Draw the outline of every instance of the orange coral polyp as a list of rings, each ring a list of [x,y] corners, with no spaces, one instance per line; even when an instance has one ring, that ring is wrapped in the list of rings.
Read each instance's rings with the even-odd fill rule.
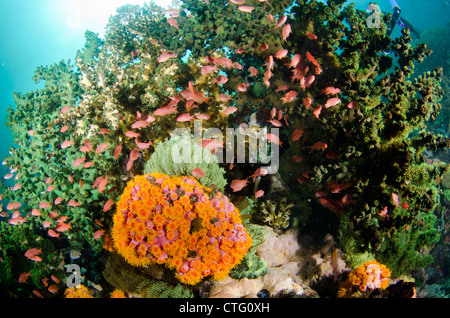
[[[184,284],[197,284],[205,277],[212,275],[214,279],[220,279],[226,277],[231,269],[241,261],[251,244],[251,239],[244,227],[238,211],[230,201],[220,192],[212,193],[211,189],[201,186],[196,179],[188,177],[171,177],[157,172],[149,175],[139,176],[129,182],[116,206],[116,212],[113,218],[112,236],[115,249],[131,264],[135,266],[144,266],[154,263],[165,264],[168,268],[176,271],[176,277]]]

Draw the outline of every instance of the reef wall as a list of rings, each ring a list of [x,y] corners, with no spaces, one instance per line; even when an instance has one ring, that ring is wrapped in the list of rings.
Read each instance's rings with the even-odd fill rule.
[[[153,169],[170,169],[170,162],[151,162],[159,147],[168,152],[174,148],[168,141],[179,130],[193,136],[200,147],[214,153],[238,146],[229,140],[215,140],[210,133],[233,128],[236,134],[263,139],[271,150],[279,149],[278,173],[268,173],[261,156],[239,162],[238,153],[211,166],[190,166],[182,175],[208,181],[211,191],[222,191],[241,212],[244,226],[256,224],[272,226],[279,234],[296,227],[320,241],[328,232],[337,238],[348,266],[354,269],[375,258],[388,267],[393,279],[433,262],[429,250],[440,240],[435,211],[440,202],[439,179],[449,167],[445,162],[427,161],[424,152],[449,148],[449,139],[428,130],[426,123],[436,118],[441,108],[443,68],[439,68],[413,77],[415,63],[424,61],[432,53],[423,42],[414,46],[407,28],[396,40],[385,36],[390,14],[381,13],[380,28],[372,28],[367,25],[368,14],[341,0],[322,2],[312,1],[203,1],[185,0],[176,8],[165,10],[152,3],[142,6],[123,5],[107,23],[105,40],[87,30],[85,47],[76,52],[75,59],[37,68],[34,78],[36,82],[44,81],[44,88],[31,92],[15,94],[15,106],[8,109],[7,125],[13,132],[16,145],[4,162],[11,172],[4,178],[14,180],[13,187],[2,186],[2,217],[0,221],[0,281],[10,293],[19,296],[62,296],[65,289],[66,269],[71,264],[79,264],[84,283],[96,288],[98,296],[105,296],[129,276],[142,281],[141,295],[155,295],[167,285],[143,272],[117,273],[109,264],[114,261],[127,271],[121,260],[108,260],[117,250],[112,234],[114,212],[127,183]],[[174,295],[208,295],[204,287],[175,286]],[[262,261],[248,257],[242,271],[252,268],[263,276]],[[20,274],[28,272],[32,278],[18,282]],[[243,141],[248,154],[252,145],[248,137]],[[170,156],[159,153],[159,161]],[[200,121],[199,135],[194,135]],[[382,54],[390,48],[392,55]]]

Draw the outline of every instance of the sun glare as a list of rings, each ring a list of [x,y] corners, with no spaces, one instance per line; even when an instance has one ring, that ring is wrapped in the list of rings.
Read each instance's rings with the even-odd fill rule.
[[[58,1],[60,5],[64,4],[64,8],[60,8],[65,15],[65,22],[68,29],[73,30],[88,29],[99,33],[102,37],[104,30],[104,28],[110,16],[115,13],[117,8],[126,4],[141,5],[149,1],[141,0],[71,0],[62,2]],[[163,7],[167,8],[171,5],[171,0],[156,0],[155,3]]]

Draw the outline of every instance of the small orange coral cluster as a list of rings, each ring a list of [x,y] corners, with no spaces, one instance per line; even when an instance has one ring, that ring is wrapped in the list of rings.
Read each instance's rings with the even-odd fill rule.
[[[367,290],[371,291],[378,288],[385,289],[389,284],[389,278],[391,274],[390,270],[384,265],[379,263],[375,260],[371,261],[368,261],[361,266],[357,268],[350,273],[348,278],[350,283],[361,291],[365,291]]]
[[[114,223],[112,233],[115,248],[129,263],[135,266],[143,266],[153,263],[164,264],[169,268],[176,271],[176,277],[184,284],[195,284],[205,277],[212,275],[214,279],[224,278],[234,266],[240,262],[251,245],[251,238],[243,225],[238,211],[228,198],[219,192],[215,193],[210,189],[203,186],[195,179],[190,177],[170,177],[159,172],[137,177],[128,183],[117,204],[117,210],[113,218]]]
[[[111,293],[110,298],[127,298],[124,291],[117,289],[116,289]]]
[[[71,288],[67,288],[64,293],[66,298],[94,298],[91,291],[85,286],[83,285],[79,285],[79,286]]]

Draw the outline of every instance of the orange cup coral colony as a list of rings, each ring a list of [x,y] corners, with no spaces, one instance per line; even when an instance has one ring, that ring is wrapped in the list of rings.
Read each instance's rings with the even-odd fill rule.
[[[176,277],[184,284],[196,284],[206,277],[211,275],[216,280],[226,277],[231,269],[241,261],[251,244],[251,238],[242,223],[238,210],[221,192],[214,192],[210,189],[203,186],[195,179],[191,177],[171,177],[158,173],[154,173],[137,177],[128,183],[117,204],[117,210],[113,219],[112,235],[115,248],[129,263],[135,266],[143,266],[154,263],[163,264],[176,272]]]
[[[372,260],[374,261],[368,261],[361,266],[352,271],[349,275],[349,280],[352,285],[356,287],[361,291],[365,291],[367,290],[371,291],[378,288],[385,289],[389,284],[389,278],[391,274],[390,270],[384,265],[377,262],[378,261]]]

